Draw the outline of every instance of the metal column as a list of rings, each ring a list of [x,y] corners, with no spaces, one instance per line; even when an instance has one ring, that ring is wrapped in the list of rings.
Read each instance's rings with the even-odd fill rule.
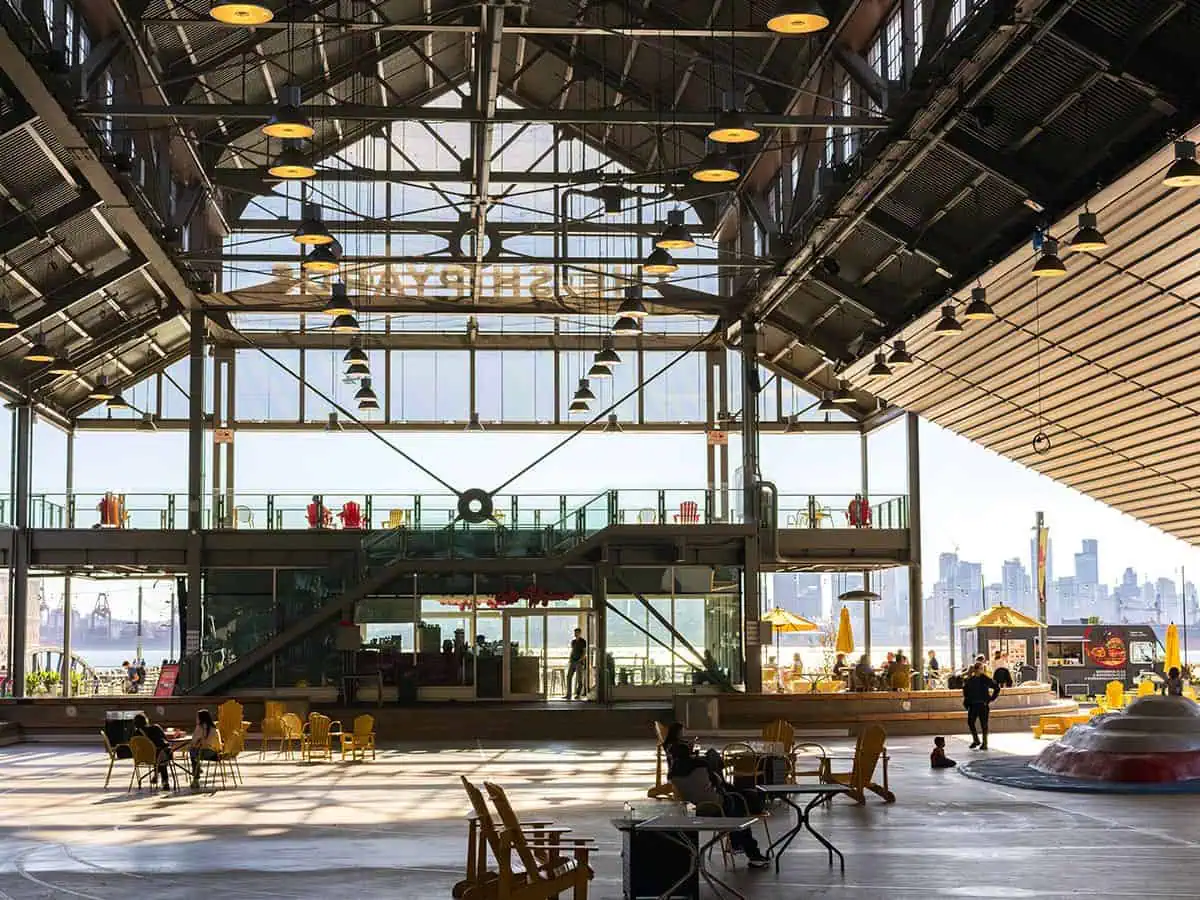
[[[759,624],[761,613],[760,584],[760,557],[761,493],[758,488],[758,402],[759,382],[757,352],[757,328],[751,317],[742,320],[741,332],[742,406],[742,494],[743,522],[752,528],[745,539],[743,579],[743,626],[745,653],[744,683],[747,693],[762,692],[762,663],[759,636]]]
[[[595,611],[595,639],[594,643],[596,654],[596,698],[598,703],[609,703],[611,699],[611,679],[613,675],[609,670],[607,658],[607,580],[604,568],[598,566],[593,569],[592,580],[592,606]]]
[[[31,467],[32,410],[27,402],[16,406],[14,418],[15,434],[14,447],[15,459],[14,463],[13,558],[11,581],[11,647],[10,670],[12,697],[22,699],[26,694],[26,679],[29,649],[27,639],[29,628],[28,616],[29,522]]]
[[[62,694],[64,698],[71,697],[71,691],[72,625],[73,612],[71,576],[69,570],[63,579],[63,640],[61,670],[60,674]],[[69,508],[74,489],[74,451],[75,431],[73,427],[66,435],[66,458],[65,491]]]
[[[919,441],[919,417],[910,412],[905,415],[906,425],[908,480],[908,520],[910,559],[908,572],[909,576],[910,638],[913,656],[912,662],[914,687],[921,687],[924,657],[923,632],[923,597],[921,553],[920,468]]]
[[[186,690],[199,683],[201,676],[199,661],[203,617],[202,602],[202,548],[204,471],[205,317],[203,311],[193,310],[189,316],[190,333],[189,344],[190,365],[188,455],[188,534],[186,550],[187,576],[186,614],[184,623],[185,639],[182,651],[181,676]]]
[[[869,479],[868,446],[867,434],[865,430],[860,432],[860,489],[862,497],[869,507]],[[872,616],[872,601],[868,598],[863,601],[864,644],[865,652],[870,660],[872,648],[871,620]],[[864,591],[872,591],[870,571],[863,569],[862,574],[862,587]]]

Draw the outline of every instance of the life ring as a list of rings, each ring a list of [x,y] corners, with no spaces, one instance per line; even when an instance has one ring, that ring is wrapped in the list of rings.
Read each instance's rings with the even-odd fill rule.
[[[459,496],[457,510],[460,519],[470,524],[480,524],[493,518],[494,508],[492,496],[486,490],[475,488],[464,490]]]

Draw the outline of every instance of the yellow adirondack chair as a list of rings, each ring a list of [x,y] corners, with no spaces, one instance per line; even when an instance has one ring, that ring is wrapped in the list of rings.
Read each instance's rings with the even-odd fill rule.
[[[335,736],[340,737],[342,729],[340,721],[335,721],[322,714],[313,712],[310,716],[301,739],[301,755],[303,760],[310,761],[320,758],[332,761],[333,741]]]
[[[342,732],[341,737],[341,747],[342,759],[346,760],[348,751],[351,759],[359,759],[365,761],[367,751],[371,753],[371,758],[375,760],[375,743],[374,720],[373,716],[365,714],[356,717],[352,722],[352,732]]]
[[[304,732],[304,724],[297,713],[285,713],[281,719],[284,733],[280,748],[289,759],[301,744]]]
[[[1104,705],[1106,711],[1113,711],[1121,709],[1124,704],[1124,686],[1122,682],[1117,680],[1112,680],[1106,684],[1105,692]]]
[[[261,726],[260,760],[264,757],[271,741],[277,741],[277,753],[283,753],[285,737],[284,723],[282,717],[274,717],[270,716],[263,719]]]
[[[243,715],[244,711],[242,704],[235,700],[227,700],[218,707],[218,729],[225,740],[235,732],[245,731],[248,723],[244,723]]]
[[[264,702],[264,718],[282,718],[286,713],[286,704],[280,701],[274,701],[268,700]]]
[[[881,758],[885,756],[886,732],[882,726],[875,724],[865,726],[858,736],[851,770],[847,772],[833,772],[831,766],[824,778],[829,783],[844,784],[850,788],[850,796],[860,804],[865,803],[865,793],[868,789],[880,796],[888,803],[895,802],[895,795],[888,789],[886,771],[886,759],[884,763],[884,782],[882,786],[872,780]]]
[[[494,783],[484,782],[485,787],[503,827],[497,838],[501,851],[496,857],[498,867],[497,900],[549,900],[570,889],[574,900],[587,900],[589,882],[594,874],[589,864],[590,842],[586,839],[572,840],[576,855],[568,860],[561,857],[561,844],[557,843],[547,847],[534,842],[514,812],[503,789]]]

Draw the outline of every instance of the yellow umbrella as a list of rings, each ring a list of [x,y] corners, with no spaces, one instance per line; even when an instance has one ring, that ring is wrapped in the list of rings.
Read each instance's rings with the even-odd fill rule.
[[[841,610],[835,644],[835,649],[837,653],[850,654],[854,652],[855,645],[848,607],[843,606]]]
[[[989,627],[1005,629],[1018,628],[1041,628],[1046,627],[1043,623],[1001,603],[984,611],[957,623],[960,628]]]
[[[1172,622],[1166,630],[1165,641],[1165,655],[1163,667],[1165,672],[1169,672],[1172,667],[1182,669],[1180,651],[1179,631],[1176,625]]]
[[[776,633],[798,633],[819,630],[819,625],[789,611],[776,607],[771,610],[762,617],[762,621],[769,622]]]

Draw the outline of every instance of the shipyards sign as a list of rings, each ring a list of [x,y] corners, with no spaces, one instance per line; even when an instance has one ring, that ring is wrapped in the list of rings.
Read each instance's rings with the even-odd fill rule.
[[[614,266],[592,271],[566,270],[559,273],[560,282],[556,284],[554,267],[549,265],[496,264],[474,267],[453,263],[380,263],[360,266],[346,265],[341,276],[350,293],[398,297],[464,300],[477,296],[498,301],[509,299],[553,300],[557,297],[585,299],[619,299],[624,289],[641,278],[631,267]],[[264,292],[323,296],[329,292],[329,281],[304,282],[298,265],[278,263],[273,266],[271,277],[263,284],[235,288],[239,292]]]

